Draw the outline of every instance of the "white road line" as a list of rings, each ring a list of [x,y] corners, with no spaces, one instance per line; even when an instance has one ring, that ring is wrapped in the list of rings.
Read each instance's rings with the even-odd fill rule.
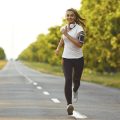
[[[33,85],[37,86],[36,85],[39,83],[34,82],[33,81]]]
[[[24,76],[26,80],[27,79],[29,83],[30,83],[34,82],[28,77],[17,69],[16,69],[21,76],[22,74],[23,78]]]
[[[30,78],[23,74],[22,74],[29,82],[30,83],[34,82],[30,79]]]
[[[27,79],[29,83],[30,83],[34,82],[28,77],[20,71],[18,70],[16,64],[14,64],[16,69],[18,73],[24,77],[26,78],[24,79]]]
[[[37,86],[37,89],[41,90],[43,88],[41,86]]]
[[[16,64],[15,67],[19,74],[20,74],[26,78],[24,79],[27,79],[29,83],[33,83],[34,86],[35,84],[35,86],[39,84],[35,82],[34,82],[28,77],[17,69]],[[84,115],[83,115],[76,111],[73,111],[73,115],[71,116],[73,116],[77,119],[78,118],[82,118],[83,119],[88,117]],[[56,98],[52,98],[51,100],[55,103],[62,103]],[[44,91],[43,94],[46,95],[51,95],[46,91]],[[41,86],[37,86],[37,89],[41,90],[43,88]]]
[[[51,100],[55,103],[62,103],[56,98],[52,98]]]
[[[45,91],[42,93],[45,95],[50,95],[49,92]]]
[[[88,117],[84,115],[83,115],[76,111],[73,111],[73,115],[71,116],[74,116],[76,118],[80,118],[84,119]]]

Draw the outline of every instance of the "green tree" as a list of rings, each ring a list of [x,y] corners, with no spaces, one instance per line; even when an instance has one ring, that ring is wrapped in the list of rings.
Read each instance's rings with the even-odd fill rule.
[[[83,47],[83,49],[85,60],[85,67],[96,70],[100,72],[105,72],[103,71],[112,72],[120,71],[120,59],[119,61],[120,55],[120,5],[120,1],[118,0],[110,1],[112,0],[82,0],[82,5],[80,9],[78,11],[81,16],[83,16],[86,20],[86,34],[85,43]],[[34,61],[47,62],[53,65],[60,65],[61,61],[61,55],[58,57],[55,56],[54,52],[57,46],[61,36],[60,29],[61,26],[56,26],[48,28],[49,32],[48,34],[39,34],[35,42],[30,45],[20,54],[19,58],[22,59]],[[63,22],[62,25],[64,25],[66,21],[63,18]],[[62,50],[61,53],[59,54],[62,54]]]
[[[5,60],[6,58],[6,56],[3,48],[1,46],[0,49],[0,60]]]
[[[82,0],[82,6],[80,11],[80,14],[84,15],[86,19],[86,25],[87,29],[86,30],[87,34],[86,41],[84,47],[84,49],[86,64],[87,67],[96,69],[98,71],[105,71],[109,72],[114,71],[119,71],[120,69],[120,64],[119,60],[120,56],[118,53],[120,53],[120,44],[119,40],[120,28],[119,23],[120,25],[120,1],[118,0],[113,1],[109,0],[101,1],[103,0]]]

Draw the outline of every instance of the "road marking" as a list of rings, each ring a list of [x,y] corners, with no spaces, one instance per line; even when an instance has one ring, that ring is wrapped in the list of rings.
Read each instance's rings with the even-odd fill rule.
[[[56,98],[52,98],[51,100],[55,103],[60,103],[60,101]]]
[[[33,82],[33,85],[37,85],[39,83]]]
[[[20,71],[17,69],[16,65],[15,63],[15,67],[19,74],[23,76],[23,78],[24,76],[26,80],[27,79],[29,83],[33,83],[33,85],[36,85],[34,86],[38,85],[38,83],[34,82],[28,77]],[[87,116],[83,115],[76,111],[73,111],[73,115],[71,116],[74,116],[77,120],[77,118],[81,118],[82,119],[87,118]],[[51,100],[55,103],[62,103],[56,98],[52,98]],[[44,91],[43,93],[44,95],[48,95],[50,94],[46,91]],[[41,90],[43,88],[41,86],[37,86],[37,89]]]
[[[50,95],[49,92],[45,91],[42,93],[45,95]]]
[[[26,78],[24,79],[27,79],[29,83],[30,83],[34,82],[28,77],[20,71],[18,70],[16,64],[14,64],[16,69],[18,73],[24,77]]]
[[[34,82],[29,78],[27,76],[24,76],[29,82],[30,83]]]
[[[22,76],[26,78],[24,79],[27,79],[29,83],[32,83],[33,81],[31,79],[21,72],[16,68],[16,69],[21,76],[22,74]]]
[[[83,115],[76,111],[73,111],[73,115],[71,116],[74,116],[76,118],[80,118],[84,119],[88,117],[84,115]]]
[[[41,90],[43,88],[41,86],[37,86],[37,89]]]

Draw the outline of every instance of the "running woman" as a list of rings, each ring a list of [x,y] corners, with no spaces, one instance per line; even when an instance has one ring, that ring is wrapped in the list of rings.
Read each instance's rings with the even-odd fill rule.
[[[84,19],[78,14],[77,10],[76,10],[72,8],[66,10],[66,16],[67,24],[61,28],[61,30],[62,36],[60,41],[55,52],[57,56],[59,53],[60,49],[64,44],[64,48],[62,56],[63,65],[63,69],[65,80],[65,86],[64,88],[65,96],[67,103],[67,109],[68,115],[72,115],[73,113],[74,107],[72,103],[73,101],[72,102],[72,98],[74,98],[73,100],[76,101],[78,100],[78,90],[80,86],[80,81],[83,70],[84,64],[84,59],[82,49],[82,47],[84,43],[84,38],[85,34],[84,30],[85,26],[85,22],[84,24],[85,19]]]

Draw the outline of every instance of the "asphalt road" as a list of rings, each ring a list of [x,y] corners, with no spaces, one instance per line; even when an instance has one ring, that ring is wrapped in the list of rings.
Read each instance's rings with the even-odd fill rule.
[[[13,61],[9,61],[7,65],[5,66],[3,70],[0,71],[0,120],[120,120],[120,90],[106,87],[94,84],[83,82],[81,82],[81,86],[79,90],[79,98],[78,102],[73,104],[75,108],[75,110],[73,116],[68,116],[66,110],[66,101],[64,95],[64,77],[60,77],[46,74],[38,72],[27,67],[22,64],[23,63]]]

